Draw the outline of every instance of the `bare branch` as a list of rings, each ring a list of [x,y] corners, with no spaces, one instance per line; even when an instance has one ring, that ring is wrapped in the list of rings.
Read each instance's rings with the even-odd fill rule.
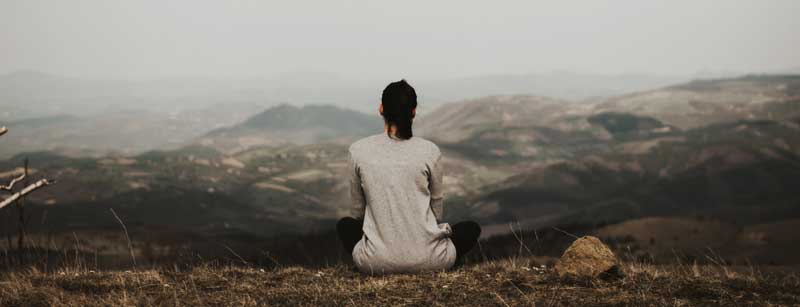
[[[4,126],[2,127],[0,127],[0,136],[1,136],[7,133],[8,131],[8,129]]]
[[[12,203],[19,198],[28,194],[44,186],[50,185],[52,183],[46,179],[42,179],[29,185],[20,191],[3,200],[0,203],[0,209]]]
[[[22,174],[16,178],[12,179],[12,181],[7,185],[0,185],[0,190],[2,190],[11,191],[11,190],[16,183],[22,180],[27,176],[24,173]]]

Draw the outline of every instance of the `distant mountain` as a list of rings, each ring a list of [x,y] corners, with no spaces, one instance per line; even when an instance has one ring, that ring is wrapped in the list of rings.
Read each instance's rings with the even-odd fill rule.
[[[620,112],[652,117],[665,123],[682,129],[699,127],[716,123],[727,122],[743,119],[785,119],[800,116],[800,75],[753,75],[731,79],[699,80],[683,84],[610,98],[594,106],[592,113]]]
[[[224,152],[235,152],[258,146],[292,144],[307,144],[321,142],[348,142],[357,138],[380,132],[383,128],[383,123],[379,116],[372,116],[362,113],[330,105],[310,105],[299,107],[286,104],[282,104],[266,110],[234,126],[213,130],[198,140],[201,144],[214,147]]]
[[[581,105],[562,100],[544,97],[524,95],[516,95],[512,96],[491,96],[445,104],[416,120],[414,128],[416,133],[442,142],[456,142],[464,140],[474,133],[485,129],[519,127],[542,126],[559,126],[570,125],[569,118],[574,111],[584,109]]]
[[[420,80],[412,84],[419,87],[419,93],[425,102],[446,102],[484,96],[523,95],[533,95],[555,97],[559,99],[579,101],[597,97],[606,97],[620,95],[627,93],[666,86],[692,79],[687,76],[667,76],[636,74],[622,74],[614,75],[586,74],[567,72],[554,72],[534,74],[501,74],[437,80]]]
[[[330,105],[310,105],[299,107],[286,104],[281,104],[267,110],[248,119],[238,126],[242,128],[257,129],[282,130],[289,130],[316,127],[336,130],[342,133],[360,133],[364,131],[364,126],[375,125],[377,117]]]
[[[503,96],[490,96],[445,104],[420,117],[415,123],[415,133],[430,138],[474,157],[478,154],[488,160],[515,157],[526,159],[555,158],[569,158],[576,149],[587,149],[585,145],[602,139],[630,137],[629,133],[657,135],[680,129],[687,129],[740,120],[770,119],[777,120],[800,118],[800,76],[746,76],[740,78],[698,81],[637,93],[589,102],[579,103],[544,97],[523,95]],[[572,145],[568,150],[554,150],[554,145]]]
[[[580,103],[547,97],[524,95],[503,95],[469,99],[445,104],[430,111],[417,120],[415,127],[421,134],[447,141],[457,141],[482,128],[518,126],[543,126],[563,130],[588,127],[583,118],[604,113],[626,113],[655,119],[666,125],[681,128],[689,128],[742,119],[776,119],[800,117],[800,76],[786,75],[753,75],[729,79],[698,80],[687,83]]]

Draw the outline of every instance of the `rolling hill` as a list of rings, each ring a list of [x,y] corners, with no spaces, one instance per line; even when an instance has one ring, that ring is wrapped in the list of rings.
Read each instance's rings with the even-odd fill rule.
[[[788,75],[753,75],[733,79],[699,80],[683,84],[610,98],[594,106],[592,113],[619,112],[652,117],[664,123],[683,129],[699,127],[712,124],[747,119],[763,119],[782,120],[800,116],[800,76]]]
[[[299,107],[286,104],[282,104],[270,108],[235,125],[211,131],[197,141],[203,145],[213,147],[224,152],[235,152],[259,146],[273,146],[289,144],[308,144],[320,142],[335,142],[346,143],[381,130],[384,122],[377,115],[373,116],[350,110],[330,105],[310,105]]]
[[[442,142],[455,143],[464,140],[472,134],[486,129],[539,126],[547,126],[555,128],[569,128],[564,126],[572,123],[568,120],[574,114],[580,114],[585,107],[583,105],[563,100],[535,96],[521,95],[511,96],[491,96],[446,104],[415,120],[414,127],[417,134]]]

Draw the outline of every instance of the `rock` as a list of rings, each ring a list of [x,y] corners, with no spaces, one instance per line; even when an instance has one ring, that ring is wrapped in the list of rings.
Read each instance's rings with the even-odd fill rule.
[[[555,269],[560,277],[568,276],[590,278],[619,276],[619,263],[616,257],[607,245],[601,242],[598,238],[591,236],[585,236],[574,241],[566,250],[555,265]]]

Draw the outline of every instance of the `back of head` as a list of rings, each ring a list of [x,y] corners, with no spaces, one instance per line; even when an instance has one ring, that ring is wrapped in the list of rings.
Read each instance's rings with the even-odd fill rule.
[[[409,139],[413,136],[412,129],[412,120],[414,116],[414,110],[417,105],[417,96],[414,88],[403,79],[399,81],[391,83],[385,88],[382,94],[381,101],[383,108],[383,115],[384,119],[387,123],[396,127],[396,137],[403,139]]]

